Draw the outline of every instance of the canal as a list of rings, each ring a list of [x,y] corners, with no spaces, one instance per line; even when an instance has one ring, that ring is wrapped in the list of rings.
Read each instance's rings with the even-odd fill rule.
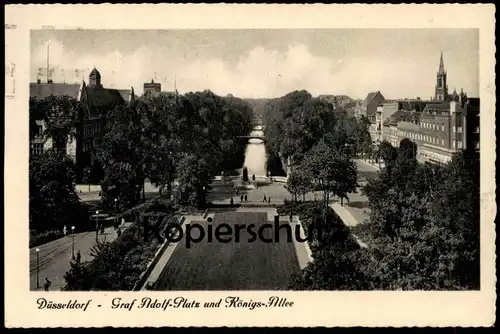
[[[245,152],[245,158],[243,167],[247,167],[249,178],[253,175],[260,176],[266,176],[266,164],[267,156],[264,141],[260,139],[253,138],[248,140]],[[263,130],[262,126],[258,125],[254,127],[251,136],[263,136]]]

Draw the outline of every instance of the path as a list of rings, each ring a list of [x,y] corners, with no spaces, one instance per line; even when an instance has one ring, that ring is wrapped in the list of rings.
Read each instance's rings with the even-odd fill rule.
[[[50,290],[57,291],[66,284],[64,274],[69,270],[72,257],[72,247],[73,237],[71,234],[67,236],[37,247],[30,248],[30,290],[37,290],[43,288],[37,288],[37,258],[36,249],[39,248],[39,257],[38,262],[40,287],[42,287],[46,276],[52,283]],[[96,236],[95,231],[88,232],[75,233],[74,238],[74,245],[75,257],[78,250],[80,250],[82,262],[90,261],[94,258],[89,254],[96,241]],[[99,233],[98,237],[100,241],[106,241],[110,242],[116,240],[117,234],[112,227],[107,227],[103,236]],[[120,226],[122,232],[133,223],[129,222]]]

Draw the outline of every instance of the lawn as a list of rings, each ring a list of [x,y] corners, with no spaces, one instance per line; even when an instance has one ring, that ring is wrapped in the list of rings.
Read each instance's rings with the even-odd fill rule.
[[[280,242],[266,243],[258,239],[253,242],[247,242],[250,236],[246,230],[240,231],[240,242],[231,241],[230,243],[220,243],[214,238],[213,242],[208,242],[207,237],[202,241],[187,248],[183,239],[178,245],[156,284],[154,290],[286,290],[292,275],[298,273],[300,270],[293,242],[287,243],[286,232],[283,228],[280,232]],[[267,222],[267,213],[222,212],[216,214],[213,221],[214,229],[217,224],[226,223],[230,225],[239,224],[255,224],[257,232],[259,226]],[[197,222],[208,231],[206,222]],[[266,230],[266,237],[271,236],[273,232]]]

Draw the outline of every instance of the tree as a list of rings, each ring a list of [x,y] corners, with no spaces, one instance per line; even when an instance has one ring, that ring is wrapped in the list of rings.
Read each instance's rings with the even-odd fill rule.
[[[414,142],[407,138],[405,138],[401,140],[398,153],[402,158],[407,159],[416,159],[417,146]]]
[[[83,181],[84,183],[88,183],[89,191],[90,193],[91,189],[91,173],[92,171],[90,167],[85,167],[83,171]]]
[[[386,141],[384,141],[380,143],[379,150],[379,154],[380,158],[382,158],[386,165],[387,168],[389,166],[396,160],[397,156],[397,151],[391,144]]]
[[[90,291],[93,286],[93,281],[91,278],[91,274],[86,263],[75,261],[70,261],[70,270],[64,274],[64,278],[66,282],[65,290],[70,291]]]
[[[325,208],[325,213],[328,208],[330,195],[338,196],[342,198],[346,197],[347,193],[356,191],[357,187],[357,170],[353,161],[349,159],[346,154],[327,144],[322,141],[309,151],[305,158],[303,164],[299,167],[307,171],[307,175],[311,175],[311,182],[315,190],[323,191],[323,196]]]
[[[198,157],[192,154],[186,154],[180,159],[177,175],[177,180],[179,184],[177,191],[177,198],[180,204],[196,207],[199,207],[205,205],[205,197],[208,190],[208,185],[215,174],[214,167],[205,160]]]
[[[77,100],[68,96],[54,96],[52,95],[40,101],[40,107],[44,110],[43,114],[44,120],[46,126],[45,133],[46,138],[50,138],[53,142],[54,148],[59,149],[65,148],[68,141],[73,141],[76,137],[76,131],[81,105]]]
[[[140,191],[144,188],[145,176],[144,167],[147,156],[154,151],[155,147],[147,138],[143,124],[142,104],[140,101],[126,106],[121,106],[117,107],[112,111],[107,119],[107,131],[105,135],[99,139],[96,152],[96,158],[103,167],[105,172],[104,179],[101,184],[103,193],[103,199],[107,205],[113,205],[114,198],[119,198],[120,203],[128,202],[133,203],[137,202],[140,198]]]
[[[362,158],[370,154],[372,147],[372,139],[370,133],[370,128],[371,124],[368,118],[363,115],[357,122],[355,138],[356,142],[356,151],[358,151],[362,154]]]
[[[297,168],[289,175],[285,188],[293,195],[296,201],[297,196],[302,196],[305,201],[305,195],[310,191],[312,187],[311,182],[311,177],[305,173],[308,171]]]
[[[64,225],[71,224],[80,229],[87,221],[87,214],[79,202],[75,187],[75,178],[74,165],[71,159],[63,154],[51,149],[46,152],[41,156],[34,158],[30,161],[30,193],[30,228],[40,232],[52,229],[62,229]]]

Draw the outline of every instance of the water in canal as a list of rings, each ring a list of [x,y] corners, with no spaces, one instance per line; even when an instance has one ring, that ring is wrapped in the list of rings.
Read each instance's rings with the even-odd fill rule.
[[[267,157],[265,148],[264,141],[259,139],[249,139],[248,142],[245,153],[245,159],[243,167],[247,167],[248,171],[249,179],[254,174],[257,176],[266,176],[266,161]],[[251,131],[251,136],[263,136],[262,126],[255,126],[252,132]]]

